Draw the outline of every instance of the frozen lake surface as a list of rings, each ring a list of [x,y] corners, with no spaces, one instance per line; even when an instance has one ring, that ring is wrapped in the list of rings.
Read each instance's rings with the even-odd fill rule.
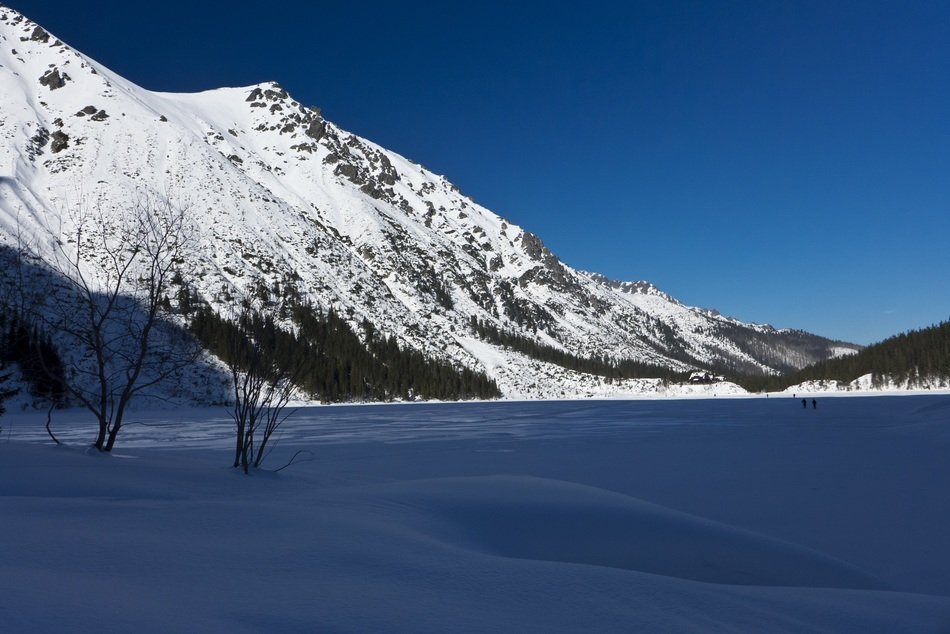
[[[275,469],[300,449],[311,459],[279,472],[242,476],[229,468],[234,434],[226,409],[210,408],[137,413],[119,437],[114,457],[84,452],[95,431],[82,411],[56,412],[53,427],[69,447],[48,447],[44,414],[8,415],[0,419],[0,613],[9,631],[92,631],[109,622],[116,630],[289,631],[948,631],[950,622],[950,395],[818,398],[817,410],[789,397],[382,405],[301,408],[287,421],[267,466]]]

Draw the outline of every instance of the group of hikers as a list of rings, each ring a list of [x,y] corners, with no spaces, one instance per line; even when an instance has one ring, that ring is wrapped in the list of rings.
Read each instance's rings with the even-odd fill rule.
[[[817,409],[817,400],[813,398],[811,401],[812,407],[813,409]],[[801,403],[802,401],[802,407],[807,409],[807,399],[802,398]],[[793,399],[797,398],[797,394],[793,394]],[[766,398],[768,398],[768,393],[766,393]]]
[[[816,399],[812,399],[812,401],[811,401],[813,409],[817,409],[817,403]],[[802,406],[803,408],[807,408],[807,399],[803,398],[801,402],[802,402]],[[797,397],[793,394],[793,398]]]

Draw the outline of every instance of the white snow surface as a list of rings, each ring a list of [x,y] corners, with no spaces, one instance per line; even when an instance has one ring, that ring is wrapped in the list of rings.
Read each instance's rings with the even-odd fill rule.
[[[763,398],[346,406],[301,408],[288,420],[268,464],[275,469],[301,449],[307,459],[279,472],[259,471],[247,477],[231,468],[231,422],[220,408],[139,413],[122,433],[113,456],[84,451],[94,432],[88,417],[77,411],[54,412],[53,428],[67,446],[51,446],[40,414],[7,415],[0,420],[0,606],[4,632],[167,631],[238,632],[607,632],[945,632],[950,630],[950,500],[950,395],[823,398],[806,410],[788,395]]]
[[[869,373],[861,376],[849,382],[831,379],[811,380],[785,388],[784,393],[856,393],[860,394],[898,392],[945,392],[950,391],[950,380],[946,377],[913,376],[901,379],[888,375],[879,376],[876,381],[873,375]]]
[[[364,318],[405,345],[455,364],[489,371],[485,358],[456,337],[470,335],[470,319],[475,318],[582,356],[609,356],[682,369],[719,360],[769,372],[783,362],[798,367],[815,360],[796,346],[775,345],[776,331],[684,305],[645,282],[617,282],[564,265],[533,236],[465,196],[445,178],[323,119],[319,109],[305,107],[274,83],[185,94],[155,93],[135,85],[66,45],[17,12],[0,6],[0,246],[26,245],[48,261],[58,240],[69,246],[79,209],[95,209],[120,218],[144,198],[187,208],[193,225],[192,248],[186,253],[180,270],[197,293],[225,314],[233,309],[234,298],[256,297],[292,280],[300,298],[349,316],[355,326]],[[505,396],[582,396],[598,391],[593,379],[544,364],[540,373],[523,373],[524,355],[500,348],[487,355],[498,362],[496,376]],[[605,391],[611,394],[653,393],[652,383],[633,382]],[[734,336],[736,331],[765,345],[741,347]],[[752,350],[773,349],[771,357],[753,356]]]

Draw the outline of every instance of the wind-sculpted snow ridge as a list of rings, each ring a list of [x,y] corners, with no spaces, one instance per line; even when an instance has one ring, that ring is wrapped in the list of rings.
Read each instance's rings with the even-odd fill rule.
[[[0,8],[0,239],[7,245],[28,243],[46,258],[55,240],[68,242],[81,208],[122,216],[144,198],[169,200],[188,209],[195,225],[194,248],[180,264],[184,281],[220,311],[230,312],[236,298],[252,297],[276,307],[290,294],[346,315],[355,326],[364,318],[398,341],[429,356],[488,372],[506,395],[585,394],[594,380],[545,363],[540,377],[512,370],[526,361],[521,353],[488,344],[469,346],[472,318],[576,355],[628,359],[682,370],[711,365],[765,373],[797,368],[852,346],[749,324],[681,304],[647,282],[619,283],[570,268],[549,251],[538,237],[475,203],[444,177],[327,121],[318,108],[304,106],[275,82],[189,94],[154,93],[133,84],[76,51],[10,8]],[[641,382],[618,383],[620,393],[638,393]]]
[[[532,560],[593,565],[711,583],[764,586],[803,586],[883,590],[885,584],[856,568],[807,549],[596,488],[545,479],[498,475],[487,477],[421,481],[383,486],[373,490],[374,499],[396,501],[410,509],[409,522],[419,525],[419,530],[455,547],[463,547],[487,554]]]

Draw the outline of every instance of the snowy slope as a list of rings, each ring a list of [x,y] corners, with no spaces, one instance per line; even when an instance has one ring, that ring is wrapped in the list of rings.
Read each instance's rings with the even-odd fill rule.
[[[801,394],[814,393],[857,392],[861,393],[874,392],[907,392],[916,391],[925,392],[950,390],[950,381],[945,377],[933,376],[907,377],[900,379],[889,375],[875,376],[869,373],[861,376],[849,382],[831,379],[806,381],[786,388],[784,392]]]
[[[154,93],[138,87],[72,49],[17,12],[0,7],[0,244],[29,243],[46,258],[51,240],[69,237],[77,209],[91,206],[121,214],[144,197],[187,207],[196,227],[195,246],[180,268],[188,283],[219,309],[229,311],[234,297],[257,296],[278,284],[323,307],[333,306],[356,323],[365,318],[387,334],[428,355],[483,369],[494,367],[505,395],[580,394],[584,390],[572,374],[550,365],[539,377],[512,370],[527,361],[516,352],[467,344],[472,317],[576,354],[629,359],[683,369],[707,363],[767,372],[797,368],[853,346],[738,321],[681,304],[646,282],[620,283],[566,266],[536,237],[470,200],[445,178],[334,125],[272,83],[191,94]]]

